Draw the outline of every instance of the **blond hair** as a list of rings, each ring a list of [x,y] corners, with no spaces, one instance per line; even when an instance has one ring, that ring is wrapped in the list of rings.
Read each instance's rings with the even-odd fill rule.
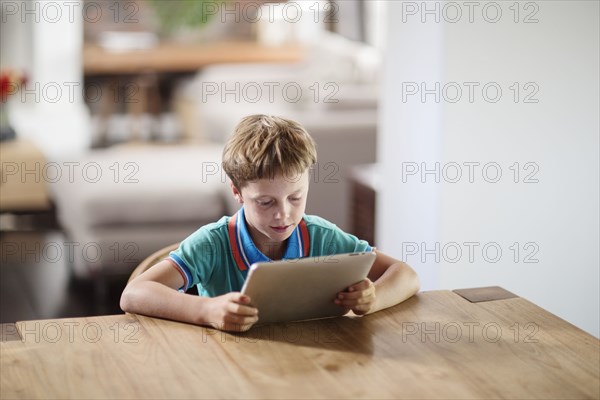
[[[223,150],[222,164],[226,173],[238,190],[242,188],[249,182],[261,179],[272,179],[279,174],[288,177],[300,175],[317,162],[316,147],[314,141],[304,128],[297,122],[280,117],[258,114],[245,117],[238,124]]]

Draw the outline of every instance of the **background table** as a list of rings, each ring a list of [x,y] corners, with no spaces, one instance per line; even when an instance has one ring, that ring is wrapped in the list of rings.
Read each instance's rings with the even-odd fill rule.
[[[21,322],[17,324],[19,339],[1,343],[1,398],[43,398],[325,398],[554,398],[598,398],[600,394],[599,367],[599,340],[531,303],[499,288],[483,288],[456,292],[444,291],[424,292],[395,307],[364,317],[349,317],[257,327],[243,334],[230,334],[203,327],[132,315]]]
[[[31,141],[27,139],[15,139],[2,142],[0,146],[0,212],[47,211],[51,206],[46,183],[48,179],[55,179],[54,175],[50,177],[46,176],[52,174],[56,174],[56,165],[48,164],[41,150]]]
[[[192,45],[188,45],[173,43],[162,43],[152,49],[122,52],[114,52],[108,51],[99,46],[87,43],[83,48],[83,66],[85,75],[137,73],[144,72],[149,70],[157,72],[172,72],[195,71],[208,65],[228,63],[248,63],[252,62],[269,63],[284,63],[301,61],[307,50],[299,45],[273,46],[267,46],[251,41],[245,42],[217,42]]]

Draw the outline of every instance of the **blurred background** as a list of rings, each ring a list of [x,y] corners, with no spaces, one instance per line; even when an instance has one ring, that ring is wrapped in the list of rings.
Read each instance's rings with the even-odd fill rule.
[[[500,286],[530,300],[597,337],[600,333],[599,169],[599,5],[598,1],[428,2],[360,0],[247,1],[135,0],[87,1],[1,1],[0,71],[2,101],[0,115],[0,322],[117,313],[120,294],[132,269],[153,252],[185,238],[200,226],[236,212],[219,163],[223,144],[240,118],[255,113],[280,115],[301,122],[318,143],[318,162],[313,169],[307,213],[320,215],[417,269],[424,290]]]

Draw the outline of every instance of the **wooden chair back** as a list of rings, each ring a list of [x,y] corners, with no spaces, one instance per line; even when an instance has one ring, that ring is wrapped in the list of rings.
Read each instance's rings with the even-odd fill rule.
[[[178,248],[180,243],[176,243],[165,247],[155,252],[143,260],[135,269],[131,274],[128,280],[128,283],[141,274],[147,270],[152,266],[157,263],[161,261],[168,256],[170,252]]]

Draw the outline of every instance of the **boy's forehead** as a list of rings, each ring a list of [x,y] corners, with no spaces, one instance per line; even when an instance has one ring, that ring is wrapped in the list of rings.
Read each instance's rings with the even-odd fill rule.
[[[301,174],[297,174],[290,176],[278,175],[273,178],[268,178],[247,182],[242,191],[251,195],[261,195],[276,194],[284,192],[291,193],[302,190],[308,186],[308,175],[306,172]]]

